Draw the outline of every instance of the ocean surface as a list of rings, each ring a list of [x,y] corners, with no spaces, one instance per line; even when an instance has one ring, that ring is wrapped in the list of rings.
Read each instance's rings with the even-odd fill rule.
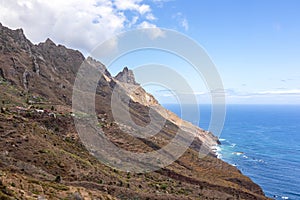
[[[241,170],[243,174],[249,176],[253,181],[261,186],[267,196],[276,199],[281,199],[300,200],[300,105],[227,105],[225,124],[220,138],[222,145],[219,146],[218,153],[220,158]],[[199,126],[204,129],[208,129],[210,120],[211,110],[210,105],[200,105],[200,119]],[[174,112],[180,116],[181,110],[179,105],[163,105],[168,109]]]

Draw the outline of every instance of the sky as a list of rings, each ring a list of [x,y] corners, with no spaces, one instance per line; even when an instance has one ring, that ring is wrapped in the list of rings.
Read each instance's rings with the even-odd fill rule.
[[[223,82],[227,103],[232,104],[300,104],[300,0],[253,0],[249,1],[229,0],[96,0],[54,0],[50,1],[34,0],[0,0],[0,23],[13,29],[23,28],[25,35],[34,43],[38,43],[50,38],[56,43],[82,51],[87,56],[91,50],[100,43],[119,33],[139,28],[149,28],[154,27],[175,30],[196,41],[207,53],[215,65]],[[133,69],[140,65],[151,62],[159,62],[172,68],[184,77],[191,86],[199,103],[210,103],[210,92],[202,78],[195,74],[188,63],[169,54],[158,52],[145,51],[129,54],[120,58],[109,69],[114,75],[125,66]],[[145,85],[146,89],[152,93],[162,103],[173,103],[177,101],[172,91],[167,88],[156,85]]]

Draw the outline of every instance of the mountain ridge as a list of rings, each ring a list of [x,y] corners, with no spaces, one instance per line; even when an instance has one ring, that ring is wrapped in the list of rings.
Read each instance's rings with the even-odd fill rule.
[[[91,58],[85,59],[82,53],[76,50],[69,49],[62,45],[57,45],[50,39],[36,45],[32,44],[25,36],[22,29],[12,30],[0,25],[0,62],[1,111],[0,116],[1,155],[0,168],[0,197],[4,199],[18,198],[23,199],[37,198],[56,199],[60,198],[75,199],[206,199],[267,199],[259,186],[240,173],[240,171],[215,157],[210,147],[218,143],[218,139],[211,134],[182,120],[174,114],[164,109],[151,94],[146,93],[135,81],[133,73],[126,67],[117,77],[112,77],[103,64]],[[123,172],[108,167],[92,156],[83,145],[74,126],[72,108],[72,90],[78,69],[83,62],[97,69],[102,75],[96,90],[96,111],[99,123],[108,138],[117,146],[133,152],[148,152],[162,148],[172,140],[179,128],[197,137],[187,152],[172,164],[164,168],[151,173],[139,174]],[[152,105],[156,114],[166,119],[165,125],[155,137],[147,138],[137,138],[125,133],[127,131],[138,132],[133,126],[129,126],[126,121],[122,124],[116,122],[110,108],[112,91],[117,85],[120,89],[120,94],[123,99],[129,98],[129,110],[132,121],[141,126],[146,126],[150,123],[149,110]],[[210,154],[202,159],[198,158],[198,151],[200,147],[207,148]],[[126,102],[121,102],[117,111],[121,113],[125,112]]]

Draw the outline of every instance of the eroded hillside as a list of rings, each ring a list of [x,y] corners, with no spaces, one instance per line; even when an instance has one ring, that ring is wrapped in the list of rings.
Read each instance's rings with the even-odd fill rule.
[[[234,167],[216,158],[212,152],[200,160],[198,153],[200,146],[210,150],[211,146],[217,144],[218,140],[212,134],[181,120],[174,114],[169,111],[165,111],[151,95],[146,93],[135,81],[132,73],[127,69],[113,78],[101,63],[89,57],[86,61],[89,65],[93,66],[103,75],[98,84],[96,96],[96,109],[99,125],[103,129],[106,136],[118,147],[135,152],[150,152],[161,148],[172,140],[179,128],[197,137],[191,146],[180,158],[170,165],[154,172],[144,173],[137,173],[123,172],[106,166],[89,153],[81,141],[75,128],[72,110],[72,90],[77,71],[85,58],[80,52],[55,44],[49,38],[43,43],[36,45],[27,40],[21,29],[12,30],[0,25],[0,93],[1,100],[0,127],[0,199],[151,199],[267,199],[264,195],[262,189]],[[120,87],[120,94],[130,99],[130,115],[135,123],[144,126],[150,123],[149,112],[149,106],[156,105],[155,112],[166,119],[165,127],[154,137],[143,139],[128,134],[123,130],[137,131],[128,124],[115,123],[110,106],[112,91],[116,86]],[[124,102],[119,106],[120,114],[126,105]]]

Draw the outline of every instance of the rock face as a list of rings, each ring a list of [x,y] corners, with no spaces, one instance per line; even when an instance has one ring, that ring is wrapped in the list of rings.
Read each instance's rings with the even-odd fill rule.
[[[130,84],[138,85],[135,80],[135,78],[132,70],[129,70],[126,66],[121,73],[120,71],[116,76],[115,79],[121,82],[127,83]]]
[[[78,197],[89,199],[267,199],[259,186],[243,175],[234,167],[216,158],[210,148],[219,142],[213,135],[181,119],[173,113],[164,109],[151,94],[147,93],[135,80],[132,71],[126,68],[115,77],[112,77],[103,64],[91,58],[86,58],[78,51],[69,49],[61,45],[57,45],[49,39],[37,45],[32,44],[25,36],[21,29],[11,30],[0,24],[0,95],[1,99],[0,128],[0,199],[20,199],[37,198],[56,199],[60,198],[71,199]],[[118,171],[110,168],[94,158],[86,149],[79,138],[74,125],[71,110],[72,89],[78,69],[84,63],[94,68],[102,75],[98,83],[95,96],[96,110],[100,126],[108,137],[115,145],[128,151],[140,153],[153,151],[161,148],[169,143],[175,136],[178,130],[181,129],[195,138],[193,144],[180,158],[170,165],[157,171],[145,174],[136,174]],[[147,126],[151,121],[149,114],[150,108],[159,117],[166,121],[162,129],[157,135],[147,138],[134,137],[126,132],[139,132],[129,121],[116,122],[111,109],[112,94],[115,88],[119,89],[118,94],[122,99],[117,106],[119,115],[124,114],[128,105],[131,120],[141,126]],[[200,147],[208,149],[211,154],[201,159],[197,156]]]
[[[72,50],[60,45],[56,46],[49,38],[45,42],[34,46],[24,35],[22,29],[12,30],[0,25],[0,41],[1,51],[0,59],[2,64],[1,68],[3,72],[4,77],[20,89],[24,89],[29,92],[39,94],[52,100],[58,103],[64,103],[71,104],[71,96],[72,86],[76,76],[77,70],[85,58],[79,51]]]

